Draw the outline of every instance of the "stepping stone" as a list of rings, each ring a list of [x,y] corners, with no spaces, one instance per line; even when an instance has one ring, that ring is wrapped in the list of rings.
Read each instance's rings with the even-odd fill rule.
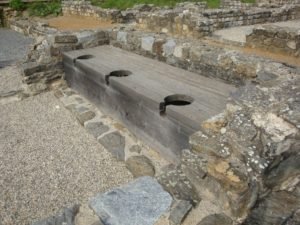
[[[88,132],[91,134],[96,138],[108,131],[109,131],[109,127],[105,125],[101,122],[88,122],[85,124],[85,128],[89,131]]]
[[[116,132],[114,132],[107,134],[98,140],[106,149],[110,152],[119,160],[125,160],[125,150],[124,152],[125,146],[125,137],[121,135],[117,130]]]
[[[152,176],[152,178],[155,174],[155,169],[150,159],[145,156],[141,155],[143,156],[133,156],[129,158],[128,159],[126,162],[126,168],[132,173],[134,177],[148,176]]]
[[[142,150],[142,148],[138,145],[134,145],[128,150],[131,152],[140,154]]]
[[[155,179],[150,177],[141,177],[125,186],[118,188],[112,190],[103,194],[99,194],[90,201],[90,206],[99,217],[104,225],[153,225],[160,217],[164,213],[168,210],[172,202],[172,197],[165,191],[163,189]]]
[[[84,125],[84,123],[89,120],[93,119],[96,115],[93,111],[85,111],[85,112],[78,114],[76,114],[76,117],[79,122],[83,127]]]
[[[169,218],[171,225],[181,225],[185,218],[192,208],[192,204],[188,201],[180,200],[176,205],[171,211]]]
[[[211,215],[210,215],[201,220],[201,222],[196,225],[232,225],[233,223],[233,221],[227,215],[223,214],[213,214]]]

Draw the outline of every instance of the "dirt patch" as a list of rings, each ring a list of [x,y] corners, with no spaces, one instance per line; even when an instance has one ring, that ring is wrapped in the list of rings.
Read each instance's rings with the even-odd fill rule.
[[[50,27],[53,27],[59,30],[74,31],[76,31],[84,29],[88,29],[107,28],[112,28],[118,24],[114,23],[114,24],[110,21],[101,21],[93,18],[78,16],[60,16],[58,17],[52,18],[47,20],[47,23],[48,21]]]
[[[220,47],[234,50],[239,51],[245,54],[252,55],[254,55],[279,62],[284,63],[295,66],[300,66],[300,62],[299,58],[282,54],[280,53],[275,53],[269,52],[265,50],[261,49],[246,47],[233,46],[228,44],[221,43],[216,41],[211,41],[213,40],[206,39],[205,42],[210,45]]]

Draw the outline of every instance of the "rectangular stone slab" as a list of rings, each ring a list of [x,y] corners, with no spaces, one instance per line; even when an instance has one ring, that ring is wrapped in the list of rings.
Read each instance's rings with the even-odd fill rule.
[[[64,53],[64,65],[68,84],[101,108],[105,112],[120,120],[137,136],[154,148],[158,150],[172,161],[176,162],[179,157],[181,150],[188,147],[188,137],[193,133],[201,129],[200,124],[207,119],[223,111],[225,107],[227,99],[231,92],[235,90],[234,86],[184,70],[110,46],[101,46],[99,47],[69,52]],[[174,94],[183,94],[191,97],[195,100],[189,105],[181,106],[167,106],[165,115],[160,115],[159,110],[160,103],[163,102],[165,97]],[[124,77],[110,77],[108,86],[105,80],[105,76],[116,70],[126,70],[131,72],[131,75]],[[94,58],[84,59],[75,59],[83,55],[92,55]]]

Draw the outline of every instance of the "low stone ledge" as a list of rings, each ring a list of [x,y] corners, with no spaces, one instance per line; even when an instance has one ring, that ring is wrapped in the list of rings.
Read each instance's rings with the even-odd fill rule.
[[[9,24],[12,29],[16,31],[35,38],[35,42],[32,47],[27,57],[26,61],[22,64],[23,82],[29,85],[32,85],[37,83],[41,83],[47,86],[51,82],[62,77],[64,73],[62,62],[62,52],[93,47],[109,43],[109,31],[105,30],[90,30],[75,32],[69,32],[59,31],[53,28],[48,27],[48,25],[28,20],[23,19],[19,20],[10,20]]]
[[[164,34],[159,34],[132,30],[130,27],[125,29],[114,29],[110,34],[110,44],[117,47],[148,57],[157,59],[171,65],[201,74],[202,75],[219,79],[238,85],[242,85],[248,80],[259,82],[271,81],[282,75],[280,67],[286,67],[280,63],[275,63],[272,61],[258,56],[246,55],[237,51],[209,45],[204,42],[187,39],[176,38],[172,38]],[[278,66],[278,70],[273,68]],[[270,69],[272,72],[268,72]]]
[[[257,48],[266,50],[271,52],[284,54],[300,58],[300,28],[281,27],[273,25],[264,25],[262,26],[258,26],[253,29],[253,32],[246,37],[246,46],[253,48]]]

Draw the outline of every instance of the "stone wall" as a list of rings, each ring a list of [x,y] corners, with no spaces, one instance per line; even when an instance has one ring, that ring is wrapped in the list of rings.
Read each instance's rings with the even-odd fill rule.
[[[259,82],[272,78],[264,75],[272,68],[273,62],[270,60],[256,56],[246,55],[240,52],[220,47],[208,45],[204,42],[197,40],[194,41],[186,39],[176,38],[172,38],[164,34],[149,33],[128,29],[116,29],[112,31],[110,39],[110,44],[138,54],[165,62],[171,65],[201,74],[201,75],[223,80],[238,85],[244,84],[248,80]]]
[[[178,35],[187,37],[191,36],[197,38],[209,35],[214,31],[220,29],[245,25],[251,25],[263,23],[283,21],[300,18],[300,6],[295,6],[291,5],[291,6],[273,9],[267,8],[253,8],[248,10],[234,9],[214,9],[206,10],[201,13],[193,13],[189,11],[177,12],[173,10],[161,10],[150,13],[142,13],[137,16],[138,27],[157,32],[169,33],[173,35]]]
[[[262,23],[283,21],[300,18],[300,6],[294,5],[293,4],[280,8],[259,8],[251,7],[251,9],[237,8],[239,9],[206,9],[206,5],[202,3],[183,3],[179,4],[174,8],[162,9],[149,5],[138,5],[134,8],[123,11],[107,9],[103,9],[91,5],[89,1],[72,1],[68,0],[63,2],[63,13],[68,14],[92,17],[97,19],[110,20],[114,22],[126,23],[131,22],[136,22],[139,29],[150,30],[156,32],[161,32],[186,37],[194,37],[198,38],[209,35],[214,31],[220,29],[238,26],[258,24]]]
[[[72,33],[70,32],[61,32],[53,28],[48,27],[47,24],[39,23],[27,20],[20,20],[16,21],[12,20],[9,25],[11,29],[35,38],[35,42],[26,60],[22,65],[23,78],[23,82],[27,84],[30,92],[34,94],[38,93],[47,89],[52,81],[62,78],[64,74],[62,60],[62,52],[80,49],[88,48],[109,43],[108,34],[106,31],[100,30],[90,30]]]
[[[121,16],[120,10],[111,9],[111,10],[107,9],[103,9],[99,7],[93,6],[91,5],[90,1],[80,0],[82,1],[64,0],[66,1],[62,1],[62,11],[64,15],[73,15],[90,17],[101,20],[106,21],[118,21]]]
[[[256,0],[255,3],[244,3],[240,0],[221,0],[221,8],[241,9],[248,9],[252,7],[258,7],[256,6],[263,7],[277,7],[285,5],[293,5],[300,4],[300,1],[298,0]]]
[[[298,0],[256,0],[256,2],[258,5],[275,6],[279,6],[287,4],[300,4],[300,1]]]
[[[244,3],[239,0],[221,0],[220,4],[221,8],[239,9],[248,9],[255,6],[255,4],[253,3]]]
[[[273,25],[263,25],[253,29],[253,32],[246,37],[246,45],[250,47],[255,48],[264,49],[271,52],[280,53],[296,57],[300,57],[300,29],[284,27],[284,28]]]
[[[271,81],[262,82],[258,84],[250,83],[240,88],[232,97],[223,113],[212,118],[202,124],[203,129],[190,137],[191,150],[183,150],[181,163],[175,169],[171,169],[163,174],[158,178],[160,182],[167,190],[180,199],[193,201],[196,205],[199,199],[214,203],[218,209],[210,218],[211,222],[207,222],[207,217],[198,225],[211,224],[221,215],[228,215],[231,219],[224,220],[217,224],[270,225],[282,225],[286,224],[295,225],[300,223],[300,170],[299,166],[300,158],[299,150],[300,142],[299,136],[300,132],[299,101],[300,82],[299,71],[287,67],[283,65],[275,65],[268,74],[282,74]]]
[[[151,12],[159,10],[159,8],[153,5],[149,4],[149,5],[145,4],[135,5],[133,8],[121,11],[116,9],[105,9],[95,6],[91,5],[90,1],[86,0],[77,1],[67,0],[62,1],[62,10],[64,15],[73,15],[90,17],[101,20],[106,21],[118,22],[122,23],[135,22],[137,15],[143,12]],[[203,10],[207,8],[206,2],[200,2],[194,3],[185,2],[181,3],[178,3],[175,7],[174,11],[179,11],[188,10],[195,13]]]
[[[8,7],[3,7],[1,8],[0,6],[0,28],[1,26],[5,27],[8,26],[8,22],[10,18],[15,17],[17,12]]]
[[[24,70],[24,82],[31,85],[35,83],[40,83],[47,84],[53,80],[61,77],[63,73],[61,58],[61,52],[91,47],[104,44],[110,44],[138,54],[165,62],[171,65],[210,77],[223,80],[236,85],[241,85],[250,80],[259,82],[269,78],[264,76],[264,72],[268,71],[273,62],[263,58],[245,55],[239,52],[215,46],[209,46],[204,42],[179,38],[171,38],[164,34],[158,34],[133,30],[130,26],[127,28],[122,27],[111,30],[84,31],[72,33],[66,32],[60,32],[55,29],[47,27],[46,24],[33,22],[26,20],[20,20],[16,22],[11,22],[10,27],[19,32],[35,37],[36,42],[32,50],[23,66]]]

